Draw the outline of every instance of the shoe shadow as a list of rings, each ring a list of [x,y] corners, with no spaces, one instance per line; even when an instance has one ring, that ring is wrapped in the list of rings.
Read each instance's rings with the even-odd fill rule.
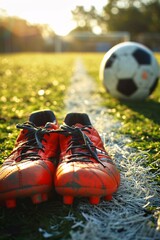
[[[156,100],[148,99],[147,100],[141,101],[132,102],[126,101],[121,101],[121,103],[125,105],[129,108],[141,114],[145,117],[151,120],[156,124],[159,124],[160,126],[160,102],[154,101]]]

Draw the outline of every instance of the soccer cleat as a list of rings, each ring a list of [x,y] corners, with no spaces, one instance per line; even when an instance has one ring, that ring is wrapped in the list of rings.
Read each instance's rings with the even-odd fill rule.
[[[40,203],[48,199],[48,195],[53,186],[53,176],[55,172],[58,150],[59,148],[58,135],[56,132],[58,125],[55,116],[52,111],[48,110],[33,112],[26,123],[17,125],[17,128],[22,129],[16,141],[15,147],[12,152],[0,167],[0,202],[7,206],[8,208],[12,208],[16,206],[16,199],[19,198],[30,197],[33,203]]]
[[[83,113],[70,113],[65,117],[64,123],[61,127],[61,132],[59,137],[60,145],[60,151],[61,151],[58,165],[55,176],[55,188],[58,193],[63,196],[63,202],[66,204],[72,204],[75,197],[88,197],[91,204],[98,204],[102,196],[106,200],[111,200],[113,193],[117,191],[120,183],[120,176],[119,172],[108,154],[105,149],[102,141],[96,129],[92,126],[89,118],[87,114]]]

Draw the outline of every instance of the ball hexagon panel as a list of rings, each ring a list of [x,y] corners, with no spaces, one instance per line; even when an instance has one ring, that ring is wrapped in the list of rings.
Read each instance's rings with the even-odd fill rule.
[[[147,89],[145,89],[141,90],[143,89],[137,89],[137,91],[132,95],[128,98],[125,99],[134,100],[144,100],[144,95],[146,98],[149,94],[149,90]]]
[[[118,80],[113,69],[114,68],[110,68],[104,71],[104,79],[106,79],[108,80],[103,82],[103,83],[106,88],[109,92],[112,92],[115,88],[115,86],[118,82]]]
[[[133,77],[138,66],[137,62],[135,60],[132,56],[133,55],[122,55],[117,57],[113,63],[112,67],[118,79],[125,78],[131,78]]]
[[[134,80],[139,88],[150,88],[150,86],[154,83],[155,77],[154,73],[151,67],[150,66],[142,65],[137,69],[134,79]]]

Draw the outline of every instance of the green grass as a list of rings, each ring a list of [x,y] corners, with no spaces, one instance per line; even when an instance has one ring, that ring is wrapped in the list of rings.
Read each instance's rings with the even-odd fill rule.
[[[0,72],[1,84],[0,107],[0,131],[1,135],[0,142],[0,162],[2,163],[6,156],[10,153],[13,148],[18,132],[15,127],[15,124],[25,122],[32,111],[49,108],[53,110],[61,123],[65,115],[64,102],[64,95],[66,90],[69,85],[75,60],[77,55],[75,54],[29,54],[0,55],[0,63],[1,67]],[[136,149],[144,151],[148,150],[148,157],[146,161],[146,165],[150,164],[153,170],[158,169],[157,161],[160,157],[160,137],[159,133],[160,127],[160,84],[157,88],[153,95],[145,101],[137,104],[136,102],[122,102],[111,97],[105,90],[99,78],[99,65],[104,54],[80,54],[83,60],[89,73],[96,79],[98,86],[97,93],[101,95],[103,100],[102,105],[106,107],[107,111],[123,123],[121,129],[119,129],[120,133],[129,135],[133,140],[130,145]],[[19,201],[16,209],[7,209],[0,206],[0,239],[32,240],[43,239],[43,235],[39,230],[40,227],[53,235],[51,239],[65,239],[69,236],[69,232],[76,218],[84,221],[83,217],[76,211],[78,203],[76,200],[73,206],[64,206],[60,197],[55,194],[55,200],[53,200],[55,192],[52,198],[47,202],[36,206],[31,204],[30,200]],[[160,61],[159,55],[155,55]],[[68,214],[72,218],[67,218]]]
[[[45,230],[47,233],[52,235],[52,239],[65,239],[69,238],[69,232],[71,228],[75,223],[75,219],[80,219],[78,220],[84,221],[80,213],[76,211],[76,207],[77,203],[75,202],[73,206],[66,206],[62,204],[62,200],[57,197],[58,196],[53,197],[47,202],[42,203],[38,205],[34,205],[27,199],[19,201],[15,209],[10,209],[0,208],[0,239],[7,240],[29,240],[27,239],[34,240],[41,240],[45,239],[42,232],[39,230],[41,229]]]
[[[59,123],[62,123],[65,115],[64,102],[64,95],[70,81],[73,71],[74,64],[76,56],[75,54],[15,54],[11,55],[0,55],[0,61],[1,67],[0,71],[1,83],[0,108],[0,130],[1,134],[0,145],[0,162],[2,163],[12,150],[19,131],[14,127],[18,122],[22,123],[28,119],[29,114],[33,111],[41,109],[50,109],[54,111],[58,119]],[[39,228],[45,229],[49,233],[53,234],[52,239],[62,239],[67,237],[76,217],[82,218],[79,213],[75,211],[76,201],[72,207],[66,207],[54,192],[53,195],[48,202],[38,205],[33,205],[29,199],[19,201],[15,209],[7,209],[3,207],[0,207],[0,239],[32,240],[43,239],[43,233],[39,231]],[[69,219],[65,217],[69,215],[73,217]],[[51,228],[56,226],[56,230]]]
[[[146,166],[149,165],[151,166],[153,171],[156,171],[160,166],[160,133],[159,135],[160,129],[160,81],[156,89],[151,96],[147,99],[143,101],[121,101],[112,97],[106,92],[100,79],[99,78],[99,73],[98,71],[101,61],[104,55],[100,54],[96,56],[96,58],[94,54],[84,55],[84,60],[88,70],[89,74],[95,78],[98,84],[98,92],[102,97],[103,100],[102,105],[106,107],[108,113],[114,116],[114,118],[122,122],[122,126],[119,130],[119,133],[129,135],[133,141],[129,145],[134,148],[143,151],[147,151],[148,155],[146,161]],[[160,54],[155,54],[156,57],[160,65]],[[156,180],[160,181],[160,177]]]
[[[1,67],[0,72],[1,84],[0,107],[0,127],[1,137],[0,142],[1,144],[0,149],[1,153],[0,158],[1,163],[6,155],[7,156],[13,147],[15,139],[18,133],[15,128],[15,124],[26,121],[30,113],[33,111],[41,109],[50,109],[54,111],[58,119],[62,121],[64,114],[64,94],[69,82],[73,69],[73,65],[75,57],[73,54],[34,54],[15,54],[11,55],[0,55],[0,62]]]

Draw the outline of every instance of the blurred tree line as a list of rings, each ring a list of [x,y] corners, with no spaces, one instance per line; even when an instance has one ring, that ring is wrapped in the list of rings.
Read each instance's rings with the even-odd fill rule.
[[[81,31],[91,31],[96,32],[98,28],[103,33],[114,31],[125,31],[129,32],[131,36],[131,40],[136,41],[141,41],[150,46],[150,47],[159,46],[160,38],[160,0],[108,0],[101,13],[98,13],[94,6],[88,12],[81,6],[77,6],[73,12],[72,10],[73,17],[77,24],[77,29],[75,29],[71,32],[73,33],[78,30]]]
[[[137,34],[142,33],[149,32],[151,33],[160,32],[159,16],[160,14],[160,0],[144,0],[139,1],[135,0],[109,0],[108,4],[104,7],[104,19],[107,23],[107,26],[109,30],[114,31],[129,31],[133,37]]]
[[[30,24],[25,20],[15,17],[0,17],[0,52],[9,52],[30,51],[54,51],[54,47],[53,44],[54,43],[50,44],[52,41],[53,43],[54,33],[47,25],[32,25]]]
[[[86,31],[96,33],[105,33],[115,31],[122,31],[129,32],[131,36],[131,40],[141,42],[147,45],[152,48],[156,49],[160,48],[159,44],[160,40],[160,0],[106,0],[106,4],[103,8],[102,12],[98,12],[94,6],[89,10],[85,10],[84,6],[78,6],[72,11],[73,19],[77,23],[77,27],[70,33],[71,35],[75,32]],[[0,52],[32,51],[55,51],[56,39],[55,32],[46,25],[31,25],[25,20],[14,17],[8,17],[0,17]]]
[[[99,26],[102,30],[102,32],[113,31],[126,31],[130,32],[133,37],[138,34],[148,32],[155,33],[160,33],[160,26],[159,22],[160,14],[160,0],[140,0],[142,1],[136,0],[108,0],[106,5],[103,8],[103,13],[98,13],[94,6],[88,11],[85,10],[83,6],[77,6],[75,10],[72,11],[73,17],[77,24],[77,28],[80,30],[90,30],[90,31],[94,30],[94,27]],[[77,29],[73,30],[76,31]]]

